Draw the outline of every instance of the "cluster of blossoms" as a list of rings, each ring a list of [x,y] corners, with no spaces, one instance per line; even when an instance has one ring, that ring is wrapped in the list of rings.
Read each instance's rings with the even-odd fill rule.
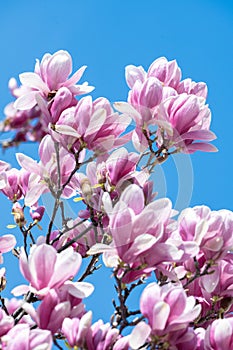
[[[3,264],[2,254],[11,251],[18,260],[20,271],[27,283],[15,286],[12,291],[14,298],[8,299],[1,295],[0,322],[0,345],[3,350],[25,349],[30,350],[52,349],[53,344],[61,350],[65,345],[70,348],[84,350],[127,350],[131,349],[210,350],[232,349],[233,345],[233,254],[233,213],[228,210],[213,211],[205,206],[184,209],[179,215],[172,207],[172,202],[167,198],[156,199],[150,176],[155,166],[167,160],[172,153],[192,153],[199,150],[210,152],[217,150],[208,142],[216,138],[210,129],[211,113],[206,103],[207,93],[206,84],[188,79],[181,80],[181,71],[176,62],[161,58],[154,61],[146,72],[143,68],[130,65],[126,67],[126,81],[130,89],[127,102],[117,102],[112,105],[106,98],[101,97],[93,100],[89,93],[94,89],[86,83],[78,85],[86,67],[82,67],[70,77],[72,70],[72,59],[67,51],[59,51],[54,54],[45,54],[41,61],[37,60],[34,71],[21,74],[19,87],[14,79],[10,80],[9,87],[16,100],[5,107],[6,118],[1,128],[6,131],[15,131],[13,138],[3,143],[3,147],[9,147],[25,141],[39,141],[39,162],[22,153],[15,154],[21,169],[11,168],[9,164],[0,161],[0,190],[12,204],[12,212],[15,224],[23,238],[23,246],[17,249],[17,236],[10,234],[0,236],[0,257]],[[117,294],[113,303],[115,310],[108,324],[100,320],[92,321],[92,312],[87,310],[82,300],[94,292],[94,286],[84,280],[100,267],[96,265],[101,255],[105,266],[111,269]],[[140,299],[138,310],[131,311],[127,303],[133,289],[147,282]],[[80,205],[75,218],[68,218],[64,201],[71,198]],[[50,193],[53,209],[48,221],[44,216],[45,208],[42,204],[42,195]],[[0,289],[3,294],[6,286],[6,267],[1,267],[0,272]],[[45,228],[45,235],[38,234],[39,221]],[[131,141],[134,147],[134,152],[127,151],[126,144]],[[58,228],[55,224],[57,216],[62,220]],[[148,277],[154,278],[154,282],[147,283]],[[77,99],[82,93],[88,96]]]

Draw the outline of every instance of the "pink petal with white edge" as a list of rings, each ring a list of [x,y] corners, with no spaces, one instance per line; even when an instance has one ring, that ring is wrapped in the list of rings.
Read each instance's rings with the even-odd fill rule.
[[[91,283],[85,282],[78,282],[66,281],[64,285],[66,286],[69,293],[77,298],[83,299],[89,296],[93,293],[94,289],[94,287]]]
[[[6,172],[4,172],[0,174],[0,189],[4,189],[8,183],[7,178]]]
[[[139,124],[142,118],[141,116],[133,106],[126,102],[115,102],[113,105],[116,110],[122,113],[124,113],[128,115],[134,119],[137,124]]]
[[[219,277],[220,277],[218,269],[214,269],[213,272],[213,273],[206,275],[202,276],[202,278],[200,280],[200,286],[204,289],[209,293],[212,293],[215,289],[219,282]]]
[[[111,251],[112,249],[111,247],[105,244],[99,243],[98,243],[94,245],[87,251],[88,256],[89,255],[93,255],[106,252],[107,251]]]
[[[149,249],[155,244],[157,240],[156,239],[154,236],[147,234],[143,234],[135,238],[130,249],[127,250],[124,256],[124,261],[129,263],[135,260],[136,257]]]
[[[33,108],[36,104],[36,96],[38,93],[37,91],[33,91],[21,96],[15,101],[13,105],[15,109],[22,110],[27,110]]]
[[[0,238],[0,251],[1,253],[5,253],[8,252],[14,248],[17,242],[14,236],[10,234],[8,234],[1,237]]]
[[[218,319],[220,320],[215,320],[213,324],[212,325],[212,330],[213,334],[212,335],[212,342],[215,343],[216,347],[213,348],[216,349],[230,349],[232,344],[231,340],[232,338],[232,327],[230,323],[227,319]],[[217,325],[218,323],[218,327]]]
[[[11,292],[15,297],[23,295],[28,293],[30,289],[31,288],[27,285],[22,285],[18,286],[12,289]]]
[[[87,66],[83,66],[77,70],[71,77],[62,84],[62,86],[67,87],[74,85],[79,81],[84,73],[85,69],[86,71]]]
[[[85,137],[96,133],[100,130],[104,123],[106,119],[106,110],[104,109],[100,109],[96,111],[95,111],[93,115],[91,117],[90,122],[87,129],[85,133]]]
[[[166,325],[170,312],[170,306],[166,303],[162,301],[156,303],[153,309],[153,320],[152,329],[163,330],[165,329]]]
[[[48,61],[46,69],[47,76],[46,76],[48,87],[49,85],[50,90],[58,90],[62,83],[63,83],[67,80],[72,71],[72,59],[70,55],[67,51],[61,50],[53,54]]]
[[[24,201],[25,206],[26,206],[30,207],[33,206],[44,192],[48,192],[49,190],[47,186],[47,185],[40,183],[33,185],[32,188],[29,189],[25,196]]]
[[[130,336],[129,341],[129,345],[130,345],[132,349],[137,349],[142,346],[145,343],[151,332],[151,329],[149,325],[142,321],[135,326]]]
[[[30,277],[30,281],[33,287],[39,290],[50,286],[50,281],[54,273],[54,267],[56,262],[57,256],[56,250],[53,247],[46,244],[42,244],[35,247],[29,256],[29,260],[28,260],[30,271],[31,276]]]
[[[43,81],[39,75],[35,73],[31,72],[26,72],[19,75],[20,83],[21,81],[22,85],[32,88],[37,89],[42,92],[47,93],[49,92],[49,90],[47,86]]]
[[[217,137],[212,131],[206,130],[194,130],[196,131],[192,131],[182,134],[180,137],[181,140],[189,139],[192,140],[196,140],[211,141],[217,138]],[[178,138],[174,140],[176,141],[175,142],[179,141],[179,138]]]
[[[27,314],[31,316],[34,321],[38,324],[39,324],[39,316],[35,309],[34,309],[33,305],[27,302],[24,302],[22,306],[22,307],[26,312]]]
[[[125,76],[127,84],[130,89],[133,88],[134,85],[137,80],[141,81],[142,83],[145,79],[147,75],[147,74],[142,66],[139,66],[129,65],[125,67]]]
[[[145,137],[142,133],[141,131],[133,130],[132,137],[132,142],[135,149],[139,152],[144,152],[148,147],[148,142]]]
[[[81,135],[73,128],[70,126],[66,125],[62,125],[56,124],[55,127],[55,131],[59,133],[60,134],[71,136],[72,136],[76,138],[80,138]]]
[[[131,184],[133,185],[130,185],[126,188],[121,196],[120,200],[126,203],[127,206],[133,210],[136,215],[140,213],[143,210],[144,206],[144,195],[143,191],[140,187],[135,184]]]
[[[37,101],[38,106],[43,114],[45,116],[43,116],[47,124],[51,121],[51,116],[48,110],[48,104],[46,100],[39,94],[37,94],[35,98],[36,98],[36,103]]]
[[[84,83],[80,85],[76,85],[70,86],[68,88],[72,94],[76,95],[87,94],[91,92],[96,88],[93,86],[88,85],[88,83]]]
[[[41,168],[39,164],[36,161],[22,153],[16,153],[16,158],[20,166],[26,170],[31,173],[34,173],[39,175],[41,172]]]
[[[128,349],[129,343],[130,335],[126,335],[128,336],[125,336],[121,338],[117,339],[117,340],[114,345],[112,349],[113,350],[120,350],[124,349],[124,350]]]
[[[79,269],[82,261],[81,255],[78,253],[74,252],[73,248],[69,246],[69,248],[65,250],[58,254],[57,253],[57,258],[53,273],[53,276],[49,284],[49,286],[55,288],[63,283],[70,278],[75,276]]]
[[[130,132],[118,138],[114,141],[114,148],[116,148],[120,147],[124,145],[130,141],[131,141],[132,137],[132,133],[134,132]]]
[[[218,152],[218,150],[214,145],[200,142],[196,142],[198,143],[193,143],[190,145],[186,146],[183,151],[186,153],[192,153],[199,150],[201,151],[208,152]]]

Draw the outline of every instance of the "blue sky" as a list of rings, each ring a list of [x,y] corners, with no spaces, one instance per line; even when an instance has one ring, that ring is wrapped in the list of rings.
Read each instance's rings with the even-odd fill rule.
[[[7,86],[9,78],[25,71],[33,70],[36,57],[40,59],[46,51],[52,53],[60,49],[68,50],[72,56],[75,70],[85,63],[88,67],[84,79],[97,88],[93,93],[94,97],[105,96],[112,101],[126,100],[128,90],[124,78],[124,67],[128,64],[143,65],[146,69],[155,58],[165,55],[169,60],[176,59],[183,72],[183,78],[190,77],[196,81],[204,81],[208,84],[209,92],[208,102],[212,111],[213,120],[211,128],[219,138],[213,143],[219,148],[219,152],[211,154],[198,152],[189,158],[171,159],[154,175],[162,194],[170,196],[175,206],[178,196],[180,209],[184,204],[191,205],[206,204],[213,209],[227,208],[233,210],[232,160],[233,98],[233,5],[231,1],[202,0],[148,0],[144,1],[132,0],[124,1],[96,0],[53,0],[47,1],[11,0],[0,4],[0,50],[1,54],[0,77],[0,108],[2,116],[4,107],[11,99]],[[110,270],[96,274],[97,285],[96,293],[86,304],[90,307],[95,307],[95,318],[102,317],[107,321],[111,304],[111,296],[107,296],[113,288],[109,282]],[[0,226],[3,234],[7,232],[5,219],[11,220],[10,207],[1,195]],[[15,149],[5,152],[0,158],[16,165],[14,158]],[[25,145],[18,150],[36,158],[36,148]],[[13,269],[10,259],[6,256],[6,261],[9,266],[8,278]],[[177,191],[177,184],[181,191],[180,198]],[[193,184],[193,191],[188,190]],[[16,280],[8,286],[16,284]],[[177,180],[180,174],[182,180]],[[136,294],[134,300],[135,304],[137,300]]]

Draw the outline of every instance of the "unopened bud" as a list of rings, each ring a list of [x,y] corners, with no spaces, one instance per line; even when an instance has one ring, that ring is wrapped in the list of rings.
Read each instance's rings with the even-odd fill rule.
[[[86,178],[81,181],[81,188],[83,196],[88,204],[91,204],[91,200],[93,192],[92,189],[91,184],[88,178]]]
[[[26,224],[26,220],[25,219],[23,210],[20,204],[16,202],[16,204],[15,202],[12,208],[12,215],[13,213],[15,223],[20,227],[24,226]]]

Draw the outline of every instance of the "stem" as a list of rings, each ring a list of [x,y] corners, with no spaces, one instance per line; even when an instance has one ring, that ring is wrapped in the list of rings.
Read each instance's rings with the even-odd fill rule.
[[[118,296],[119,303],[120,303],[118,307],[113,299],[113,304],[115,308],[115,311],[113,316],[112,317],[112,324],[113,328],[115,328],[119,327],[119,333],[121,334],[124,329],[125,328],[129,326],[134,326],[144,319],[143,315],[137,318],[132,321],[128,321],[128,317],[138,314],[140,314],[140,310],[132,311],[130,311],[126,305],[126,301],[133,289],[139,285],[143,284],[143,280],[139,280],[139,281],[131,285],[128,289],[123,282],[122,284],[122,278],[125,276],[123,275],[120,279],[117,275],[120,267],[118,267],[114,272],[114,276],[117,284],[115,286]]]
[[[95,265],[98,262],[100,254],[96,254],[92,256],[91,260],[88,265],[85,271],[81,277],[79,278],[78,282],[79,282],[83,281],[86,277],[92,274],[93,274],[94,270],[96,270],[97,269]]]
[[[57,198],[55,200],[53,210],[52,217],[50,221],[47,234],[46,239],[46,243],[49,244],[50,242],[50,237],[53,225],[53,223],[55,219],[60,202],[59,199],[60,196],[57,195]]]
[[[87,228],[81,233],[69,241],[63,246],[56,251],[59,253],[63,251],[69,247],[74,243],[80,238],[83,236],[93,228],[91,224],[88,228]]]

